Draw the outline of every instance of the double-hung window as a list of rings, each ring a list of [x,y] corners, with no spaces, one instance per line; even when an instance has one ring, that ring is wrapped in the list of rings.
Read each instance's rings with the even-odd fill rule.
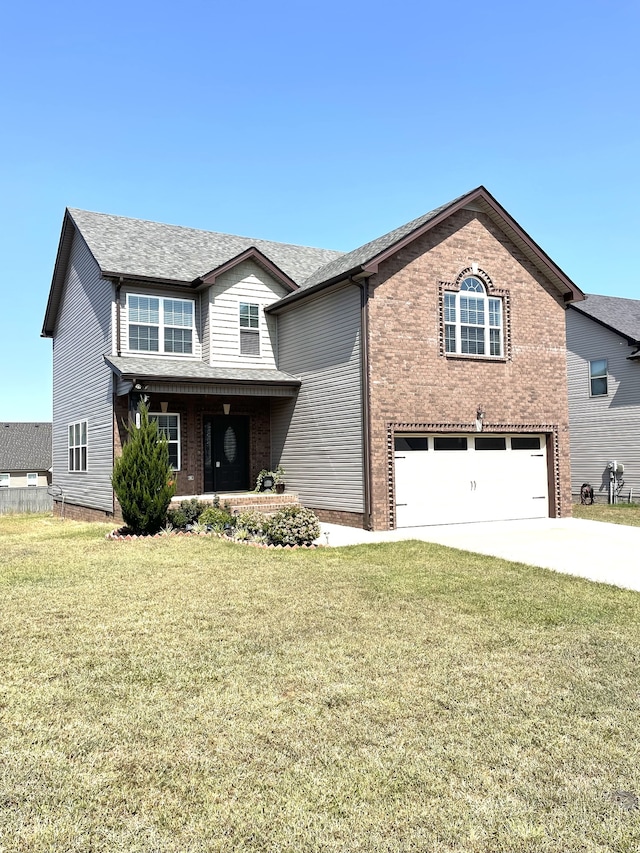
[[[127,298],[129,351],[150,352],[166,354],[193,354],[194,314],[194,302],[190,300],[135,294],[129,294]]]
[[[501,298],[489,296],[483,283],[477,277],[467,277],[462,281],[459,291],[444,291],[445,353],[457,354],[502,357],[503,353],[503,307]]]
[[[608,393],[608,367],[606,359],[589,361],[590,396],[606,396]]]
[[[240,353],[244,355],[252,355],[256,356],[260,354],[259,325],[259,305],[247,303],[240,303],[239,308],[240,344]]]
[[[10,473],[6,472],[2,472],[4,473],[0,473],[0,488],[6,488],[10,487]]]
[[[87,452],[88,448],[87,425],[87,420],[83,420],[68,425],[68,470],[71,472],[87,472]]]
[[[167,440],[169,453],[169,460],[172,467],[176,470],[180,470],[180,416],[177,414],[169,414],[149,413],[149,419],[157,423],[159,433],[163,434]]]
[[[38,483],[38,472],[28,472],[26,476],[27,478],[27,487],[37,487]]]

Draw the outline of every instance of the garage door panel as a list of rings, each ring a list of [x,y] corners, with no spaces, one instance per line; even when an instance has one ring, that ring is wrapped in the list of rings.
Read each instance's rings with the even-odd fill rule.
[[[467,437],[467,450],[455,451],[438,451],[433,449],[434,443],[430,437],[428,450],[395,452],[396,523],[398,527],[544,517],[548,516],[548,494],[545,438],[540,436],[540,449],[511,449],[510,437],[504,435],[503,450],[475,450],[475,436],[471,435]],[[479,443],[479,446],[490,446],[489,442]],[[527,443],[535,445],[534,437]]]

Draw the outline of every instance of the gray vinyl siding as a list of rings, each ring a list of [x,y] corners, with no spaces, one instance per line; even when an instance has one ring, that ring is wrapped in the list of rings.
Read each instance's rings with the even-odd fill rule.
[[[364,509],[361,377],[360,292],[358,287],[350,285],[306,301],[278,316],[278,368],[299,377],[302,383],[298,396],[294,400],[272,401],[272,459],[274,465],[283,464],[287,487],[298,492],[302,503],[311,507],[361,513]]]
[[[606,464],[614,459],[624,464],[622,499],[626,500],[632,487],[635,498],[640,498],[640,364],[627,358],[633,351],[626,339],[570,308],[567,312],[567,346],[572,488],[572,494],[577,495],[583,483],[591,483],[597,499],[607,500],[609,478]],[[590,397],[589,360],[608,359],[608,395],[596,397]]]
[[[113,495],[110,480],[113,462],[112,374],[102,358],[112,350],[111,319],[112,315],[113,285],[104,279],[81,237],[75,233],[53,344],[53,484],[62,488],[65,501],[105,511],[113,511]],[[68,472],[68,424],[84,420],[88,422],[87,472]]]
[[[275,368],[276,332],[277,317],[265,314],[264,309],[287,294],[286,289],[253,261],[245,261],[220,275],[208,291],[207,319],[205,324],[210,336],[207,344],[209,364],[219,366]],[[241,303],[259,305],[259,352],[255,355],[241,354],[240,341],[239,308]]]

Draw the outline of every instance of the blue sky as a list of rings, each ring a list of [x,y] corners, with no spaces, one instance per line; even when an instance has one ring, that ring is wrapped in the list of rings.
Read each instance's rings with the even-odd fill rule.
[[[69,206],[274,240],[349,250],[483,183],[554,260],[585,291],[640,299],[635,252],[640,232],[639,189],[640,74],[639,69],[640,3],[630,2],[428,2],[235,2],[89,2],[27,3],[4,9],[0,80],[2,131],[0,135],[0,282],[6,308],[0,341],[0,420],[45,420],[51,417],[51,341],[39,338],[65,206]]]

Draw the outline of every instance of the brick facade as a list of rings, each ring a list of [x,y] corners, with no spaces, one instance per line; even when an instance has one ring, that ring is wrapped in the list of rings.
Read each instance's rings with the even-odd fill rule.
[[[565,342],[565,305],[559,293],[483,213],[461,210],[383,263],[378,273],[369,280],[369,399],[371,432],[372,528],[387,529],[393,525],[393,487],[389,437],[395,425],[415,425],[432,431],[473,432],[478,404],[485,410],[485,431],[525,431],[546,433],[549,453],[551,513],[568,516],[571,510]],[[445,356],[442,345],[442,282],[452,282],[474,264],[489,277],[495,289],[507,297],[509,343],[503,359],[491,360],[476,356]]]

